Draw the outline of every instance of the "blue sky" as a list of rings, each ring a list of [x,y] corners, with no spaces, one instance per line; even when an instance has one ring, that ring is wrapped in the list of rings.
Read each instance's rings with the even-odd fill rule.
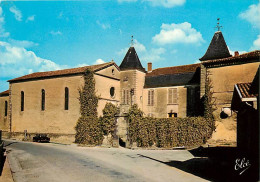
[[[199,58],[203,56],[210,42],[215,31],[216,19],[220,18],[221,31],[231,52],[236,51],[245,52],[260,49],[260,0],[228,0],[224,1],[214,0],[128,0],[64,1],[0,1],[0,92],[8,89],[7,80],[34,72],[62,69],[107,62],[113,59],[119,66],[130,44],[132,34],[134,38],[134,45],[142,63],[145,68],[148,62],[153,62],[153,68],[190,64],[197,62]]]

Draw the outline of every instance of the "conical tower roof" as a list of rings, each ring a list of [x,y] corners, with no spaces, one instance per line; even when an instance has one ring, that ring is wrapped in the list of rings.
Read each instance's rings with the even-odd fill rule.
[[[222,33],[221,31],[216,31],[214,35],[208,48],[205,54],[201,59],[200,57],[200,61],[208,60],[219,59],[224,58],[231,57],[227,46]]]
[[[139,59],[134,47],[130,47],[128,50],[128,51],[125,56],[120,66],[119,65],[120,70],[131,70],[135,69],[145,72],[145,70],[142,65]]]

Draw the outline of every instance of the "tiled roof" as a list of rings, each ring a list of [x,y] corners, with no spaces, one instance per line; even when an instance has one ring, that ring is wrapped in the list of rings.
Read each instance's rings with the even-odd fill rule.
[[[128,50],[128,51],[125,56],[120,66],[119,66],[121,71],[125,70],[128,70],[135,69],[145,72],[145,70],[142,65],[139,59],[134,47],[130,47]]]
[[[195,72],[197,68],[201,67],[200,66],[200,62],[199,64],[194,64],[178,66],[170,67],[159,68],[152,70],[152,72],[146,74],[146,77],[152,76],[165,75],[175,74],[191,72]]]
[[[93,70],[93,71],[97,71],[101,69],[109,66],[114,64],[117,68],[117,65],[112,61],[110,62],[96,65],[88,66],[81,67],[68,69],[54,71],[42,72],[38,72],[22,76],[22,77],[15,78],[7,81],[9,82],[13,82],[27,80],[36,79],[52,77],[67,75],[70,75],[83,73],[85,72],[87,68]]]
[[[201,61],[217,59],[231,57],[227,46],[222,33],[221,31],[216,31],[214,35],[208,48],[205,54],[202,58],[200,58]]]
[[[251,83],[240,83],[236,84],[240,94],[241,94],[242,98],[253,98],[258,96],[258,95],[256,92],[255,94],[251,92],[250,87],[251,89]]]
[[[200,64],[190,64],[192,65],[177,66],[173,67],[159,68],[154,70],[146,75],[145,80],[145,88],[165,87],[170,86],[177,86],[186,85],[199,84],[200,82]]]
[[[260,55],[260,50],[257,50],[253,51],[239,55],[240,56],[235,56],[221,59],[217,59],[213,60],[203,61],[202,64],[204,65],[219,64],[223,63],[240,62],[245,62],[251,59],[255,59],[259,61]]]
[[[7,91],[4,91],[0,93],[0,97],[3,96],[8,96],[9,94],[9,90],[5,90]]]

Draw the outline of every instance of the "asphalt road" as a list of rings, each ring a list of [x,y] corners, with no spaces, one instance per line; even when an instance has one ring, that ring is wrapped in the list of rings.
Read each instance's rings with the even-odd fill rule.
[[[166,165],[168,161],[185,161],[194,158],[189,152],[184,150],[176,151],[164,150],[160,151],[144,150],[131,150],[123,148],[100,148],[96,147],[92,148],[86,147],[78,147],[75,145],[64,145],[49,143],[38,143],[24,142],[12,140],[5,140],[5,144],[7,151],[8,158],[13,175],[14,181],[18,182],[22,182],[26,181],[31,182],[43,182],[50,181],[54,182],[59,181],[63,182],[100,181],[150,181],[193,181],[205,181],[205,180],[194,175],[185,172],[176,168]]]

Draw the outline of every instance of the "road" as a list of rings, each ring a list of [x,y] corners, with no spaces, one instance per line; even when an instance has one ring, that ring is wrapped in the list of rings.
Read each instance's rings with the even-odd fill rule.
[[[79,147],[75,145],[65,145],[50,143],[40,143],[24,142],[12,140],[5,140],[5,144],[7,151],[8,158],[15,182],[44,182],[49,181],[56,182],[60,181],[65,182],[102,181],[150,181],[184,181],[186,182],[205,181],[205,180],[197,176],[190,174],[171,166],[167,165],[167,162],[172,161],[186,161],[194,158],[188,151],[182,150],[133,150],[122,148]]]

